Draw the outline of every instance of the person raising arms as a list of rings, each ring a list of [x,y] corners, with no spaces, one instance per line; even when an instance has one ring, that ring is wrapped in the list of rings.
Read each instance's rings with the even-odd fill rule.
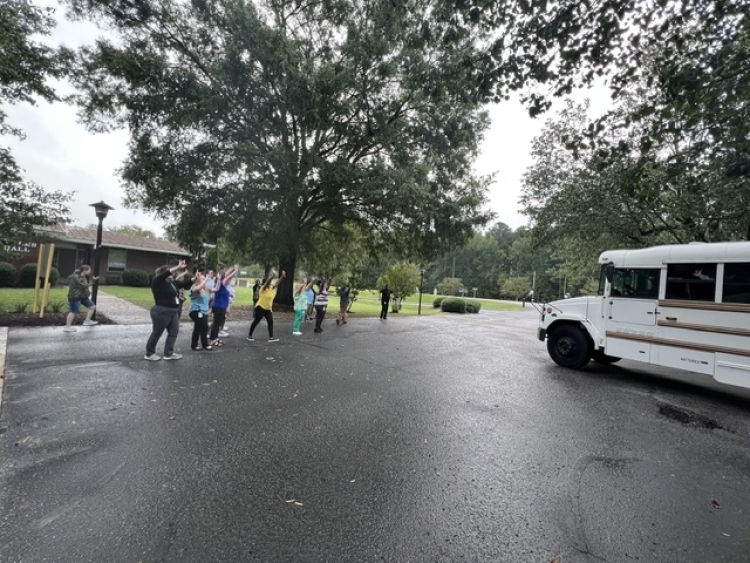
[[[185,260],[181,259],[177,265],[170,267],[166,265],[157,268],[151,284],[151,288],[155,303],[150,312],[152,323],[152,331],[147,342],[145,359],[153,361],[162,359],[156,352],[156,347],[162,334],[167,330],[168,334],[164,348],[164,360],[175,360],[183,358],[181,354],[174,353],[174,347],[179,331],[179,310],[180,304],[178,294],[178,290],[173,282],[173,274],[179,270],[184,270],[186,266]]]
[[[273,320],[272,307],[278,285],[282,279],[286,276],[285,271],[282,270],[279,278],[274,282],[276,275],[276,270],[272,268],[271,273],[261,286],[259,290],[259,298],[255,308],[254,320],[250,326],[247,341],[254,341],[253,332],[261,320],[265,318],[268,326],[269,342],[275,342],[280,339],[273,337]]]

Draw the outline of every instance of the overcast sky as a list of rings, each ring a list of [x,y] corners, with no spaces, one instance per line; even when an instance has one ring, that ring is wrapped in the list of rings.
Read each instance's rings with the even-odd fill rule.
[[[11,137],[2,138],[8,144],[27,178],[50,190],[75,192],[71,208],[72,221],[81,226],[96,223],[95,213],[89,204],[103,200],[114,208],[105,221],[105,226],[137,225],[163,236],[163,223],[149,214],[124,207],[122,199],[124,195],[116,172],[127,155],[128,133],[123,130],[108,134],[90,134],[77,121],[75,108],[62,103],[48,104],[42,101],[37,106],[21,105],[6,107],[9,123],[24,130],[27,138],[21,141]],[[481,155],[476,164],[476,172],[480,174],[496,173],[496,179],[489,189],[489,207],[496,215],[496,219],[515,229],[527,223],[527,219],[519,213],[519,199],[523,173],[533,163],[530,155],[532,139],[540,133],[544,123],[553,113],[541,119],[531,119],[517,100],[490,106],[491,125],[485,134]],[[100,32],[91,24],[62,20],[50,41],[64,44],[72,48],[93,40]],[[608,107],[607,97],[603,89],[577,94],[578,99],[591,98],[594,114]]]

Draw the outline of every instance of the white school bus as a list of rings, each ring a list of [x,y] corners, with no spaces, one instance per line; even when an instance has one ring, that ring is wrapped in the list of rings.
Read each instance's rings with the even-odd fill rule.
[[[591,360],[609,364],[623,358],[655,365],[682,369],[711,376],[721,383],[750,388],[750,241],[718,243],[697,243],[661,246],[634,250],[616,250],[603,252],[598,259],[601,267],[598,295],[548,302],[542,308],[538,336],[546,345],[551,358],[561,366],[580,369]]]

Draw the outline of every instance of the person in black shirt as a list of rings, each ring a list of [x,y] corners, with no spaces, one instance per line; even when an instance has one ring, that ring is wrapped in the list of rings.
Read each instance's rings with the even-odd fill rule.
[[[153,326],[151,334],[147,342],[145,359],[153,361],[162,359],[156,352],[156,347],[161,336],[166,329],[168,334],[164,348],[164,360],[174,360],[182,358],[181,354],[174,353],[174,347],[179,331],[179,316],[180,304],[178,290],[173,280],[173,275],[176,271],[185,269],[186,265],[184,258],[175,266],[160,266],[156,271],[151,286],[155,304],[150,311]]]
[[[380,319],[387,319],[388,308],[391,296],[391,292],[386,284],[380,291],[381,299],[381,310]]]

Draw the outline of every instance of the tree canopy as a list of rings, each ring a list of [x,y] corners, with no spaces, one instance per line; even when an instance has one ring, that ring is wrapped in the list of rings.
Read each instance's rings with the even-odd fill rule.
[[[256,262],[279,263],[292,275],[298,255],[316,251],[312,244],[316,231],[344,234],[346,225],[365,228],[374,244],[391,249],[408,248],[411,255],[427,255],[449,242],[461,242],[489,218],[483,210],[487,179],[477,177],[472,169],[482,131],[488,126],[471,59],[479,38],[466,30],[447,36],[428,24],[427,18],[437,10],[430,1],[394,2],[383,0],[321,2],[317,3],[231,0],[198,1],[187,4],[164,0],[128,3],[103,0],[75,3],[80,14],[94,15],[118,31],[117,40],[101,39],[95,47],[82,50],[77,76],[83,120],[94,130],[126,125],[131,133],[130,151],[123,172],[128,200],[171,222],[171,232],[188,247],[221,237],[249,250]]]
[[[37,38],[48,34],[54,25],[51,10],[39,8],[20,0],[0,0],[0,135],[14,135],[23,138],[24,132],[8,123],[6,114],[3,108],[6,104],[27,103],[34,104],[37,96],[50,101],[57,101],[57,96],[46,80],[60,76],[64,73],[69,53],[64,50],[55,50],[39,42]],[[7,146],[0,146],[0,253],[4,245],[11,245],[23,238],[31,236],[35,226],[47,225],[66,219],[68,215],[67,203],[71,196],[58,192],[47,192],[41,187],[25,180],[21,169]]]

